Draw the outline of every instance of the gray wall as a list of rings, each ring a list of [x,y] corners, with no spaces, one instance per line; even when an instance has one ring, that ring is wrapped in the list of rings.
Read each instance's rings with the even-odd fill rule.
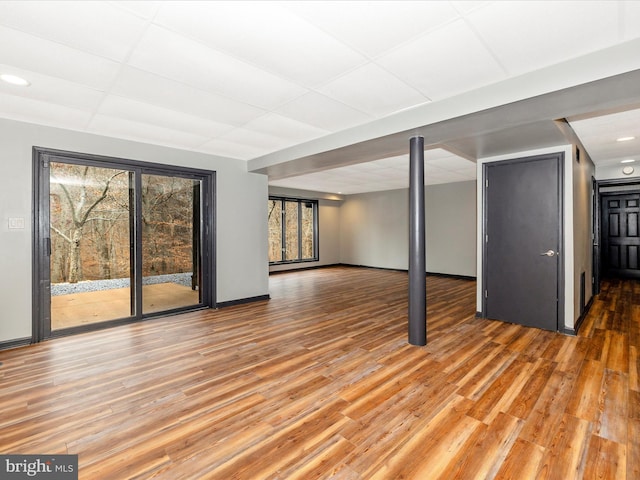
[[[593,286],[592,282],[593,272],[593,248],[592,244],[593,222],[593,191],[592,178],[595,174],[595,166],[584,148],[580,147],[580,163],[576,159],[576,149],[574,145],[572,162],[573,168],[573,236],[574,241],[573,248],[574,269],[573,273],[575,285],[573,299],[574,304],[573,321],[573,327],[580,316],[582,308],[580,294],[580,283],[582,272],[585,276],[585,304],[593,296]]]
[[[37,146],[86,153],[213,170],[217,171],[217,237],[217,302],[223,302],[268,294],[267,225],[267,176],[246,173],[246,162],[191,152],[6,120],[0,120],[0,162],[2,174],[0,178],[0,280],[0,342],[31,337],[32,255],[32,147]],[[8,230],[9,217],[25,218],[24,230]]]
[[[408,189],[402,189],[347,196],[340,210],[340,263],[397,269],[408,269]],[[474,181],[427,186],[425,190],[426,252],[427,272],[476,277],[476,185]]]
[[[408,190],[392,190],[387,191],[359,194],[347,196],[341,208],[340,221],[340,263],[396,269],[407,269],[408,263]]]
[[[429,186],[425,190],[426,218],[427,271],[437,273],[455,274],[476,277],[476,181],[470,181]]]

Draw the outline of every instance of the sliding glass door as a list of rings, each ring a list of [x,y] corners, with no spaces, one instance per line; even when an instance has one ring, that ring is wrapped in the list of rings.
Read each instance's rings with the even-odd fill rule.
[[[199,304],[200,300],[199,290],[200,254],[200,180],[168,176],[142,174],[142,289],[143,313],[150,313]]]
[[[49,222],[51,253],[49,258],[51,291],[51,329],[56,330],[132,316],[131,265],[131,250],[132,234],[131,225],[132,171],[56,162],[50,162]]]
[[[214,306],[213,263],[213,192],[215,173],[211,172],[131,161],[35,149],[34,160],[35,183],[34,252],[34,340],[38,341],[58,333],[65,334],[115,323],[124,323],[171,312]]]

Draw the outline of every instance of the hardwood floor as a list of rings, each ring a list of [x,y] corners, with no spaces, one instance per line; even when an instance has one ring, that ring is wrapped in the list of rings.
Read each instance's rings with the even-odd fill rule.
[[[398,272],[340,267],[274,275],[270,279],[271,300],[210,311],[201,311],[49,341],[38,345],[0,352],[0,453],[43,454],[78,453],[81,479],[401,479],[635,479],[640,478],[640,357],[640,281],[606,282],[577,338],[475,317],[475,282],[428,276],[428,346],[416,347],[406,344],[407,274]]]

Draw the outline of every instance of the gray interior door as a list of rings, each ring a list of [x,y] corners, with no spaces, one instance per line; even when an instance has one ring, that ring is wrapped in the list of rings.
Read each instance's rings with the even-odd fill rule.
[[[629,193],[625,194],[607,195],[603,196],[601,209],[602,213],[602,246],[604,275],[608,276],[640,278],[640,233],[639,225],[640,203],[640,193]]]
[[[560,291],[561,199],[562,186],[561,173],[563,153],[505,162],[485,164],[485,309],[485,317],[554,331],[558,329]]]

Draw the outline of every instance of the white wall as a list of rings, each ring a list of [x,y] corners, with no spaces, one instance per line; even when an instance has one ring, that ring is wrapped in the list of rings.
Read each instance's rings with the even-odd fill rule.
[[[213,170],[217,172],[216,198],[217,250],[217,302],[224,302],[268,294],[267,225],[267,176],[246,173],[246,162],[231,159],[59,129],[0,119],[0,162],[2,174],[0,178],[0,300],[0,342],[31,337],[32,267],[32,150],[33,146]],[[24,217],[26,225],[24,230],[8,230],[9,217]]]
[[[340,263],[404,270],[408,269],[409,194],[407,189],[403,189],[346,196],[340,212]],[[426,186],[425,191],[426,271],[434,273],[469,276],[476,277],[476,253],[475,242],[476,216],[475,181]]]
[[[565,156],[564,169],[564,247],[560,255],[564,254],[564,276],[565,280],[564,297],[564,317],[561,321],[567,331],[572,331],[580,312],[579,305],[580,285],[579,280],[581,271],[592,272],[592,259],[587,243],[590,239],[591,219],[591,207],[587,204],[590,202],[591,176],[594,171],[594,165],[582,149],[581,165],[575,162],[573,145],[562,145],[556,147],[518,152],[504,155],[480,159],[478,163],[477,179],[478,187],[478,211],[477,216],[478,222],[477,251],[478,257],[477,310],[482,312],[482,294],[484,290],[481,273],[483,269],[482,260],[482,236],[483,204],[482,171],[484,163],[507,160],[559,152],[563,152]],[[586,295],[588,301],[591,291],[590,282],[587,281],[588,287]]]

